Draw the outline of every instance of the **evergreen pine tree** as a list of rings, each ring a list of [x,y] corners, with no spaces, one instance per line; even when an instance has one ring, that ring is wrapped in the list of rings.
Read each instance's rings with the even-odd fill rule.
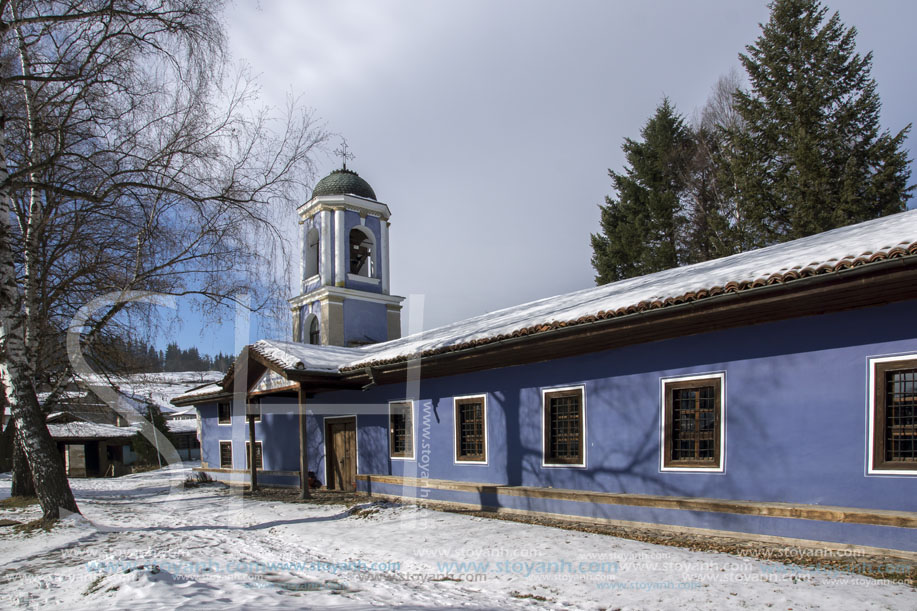
[[[691,154],[692,134],[668,100],[664,99],[641,131],[641,141],[626,139],[622,147],[628,163],[623,174],[609,170],[617,196],[616,200],[609,197],[601,208],[601,233],[591,235],[593,251],[592,263],[597,272],[596,283],[602,284],[678,266],[684,257],[680,237],[685,219],[681,210],[681,199],[685,186],[686,167]]]
[[[688,157],[685,179],[684,206],[686,217],[685,225],[682,264],[696,263],[735,254],[736,250],[734,221],[730,217],[731,201],[724,199],[718,171],[718,160],[721,155],[722,145],[719,129],[702,122],[692,129],[693,140],[691,153]]]
[[[855,52],[855,28],[844,27],[837,13],[826,19],[827,9],[817,0],[774,0],[770,18],[756,42],[739,57],[750,78],[750,92],[736,91],[735,106],[743,121],[742,129],[728,130],[729,172],[734,180],[736,202],[746,226],[741,249],[788,240],[904,210],[911,191],[909,161],[903,146],[910,124],[894,136],[879,127],[880,101],[871,75],[871,52],[862,57]]]
[[[181,350],[177,344],[173,342],[167,345],[164,358],[164,371],[174,372],[177,371],[181,371]]]

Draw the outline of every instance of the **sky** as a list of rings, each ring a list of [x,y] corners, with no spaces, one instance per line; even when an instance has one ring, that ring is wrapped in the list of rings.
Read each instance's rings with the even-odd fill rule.
[[[599,229],[599,206],[612,191],[607,170],[623,170],[622,140],[639,137],[639,130],[665,95],[688,120],[704,103],[718,77],[741,67],[737,55],[756,39],[769,14],[765,0],[620,1],[568,0],[264,0],[231,3],[225,17],[233,60],[248,64],[258,76],[264,103],[282,108],[289,93],[300,96],[330,132],[344,136],[354,157],[347,165],[366,179],[391,210],[391,293],[411,298],[425,329],[509,306],[594,285],[589,235]],[[857,51],[873,51],[873,73],[882,99],[882,127],[896,132],[915,120],[917,41],[911,31],[917,20],[917,3],[907,0],[832,0],[825,3],[846,25],[858,28]],[[237,351],[241,344],[265,336],[290,339],[254,324],[247,335],[234,332],[231,315],[222,326],[206,325],[189,312],[176,336],[182,346],[198,345],[205,353]],[[339,166],[336,138],[317,159],[318,179]],[[292,214],[287,228],[294,237],[298,221]]]

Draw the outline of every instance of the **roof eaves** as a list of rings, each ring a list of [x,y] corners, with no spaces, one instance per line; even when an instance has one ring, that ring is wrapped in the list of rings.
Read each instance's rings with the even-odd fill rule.
[[[704,300],[722,295],[743,293],[753,289],[782,284],[866,266],[880,265],[886,262],[917,255],[917,241],[905,245],[901,244],[874,252],[870,251],[861,254],[822,262],[814,262],[804,267],[799,266],[752,280],[727,282],[723,285],[689,292],[662,300],[644,301],[614,310],[604,310],[569,321],[555,321],[522,328],[512,332],[426,350],[419,353],[400,355],[392,358],[361,361],[340,367],[341,374],[405,362],[415,359],[436,356],[459,351],[466,351],[503,341],[541,334],[548,332],[651,311]]]

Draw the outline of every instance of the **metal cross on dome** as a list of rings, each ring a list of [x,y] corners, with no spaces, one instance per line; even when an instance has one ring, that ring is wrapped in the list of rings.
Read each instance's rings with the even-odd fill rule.
[[[345,138],[341,138],[341,146],[333,152],[342,158],[342,168],[346,171],[346,162],[355,158],[353,154],[349,152],[347,143]]]

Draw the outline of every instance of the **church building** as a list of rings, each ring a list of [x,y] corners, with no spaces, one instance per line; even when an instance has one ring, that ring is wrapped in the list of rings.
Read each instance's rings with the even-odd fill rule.
[[[202,470],[226,482],[301,487],[310,471],[328,489],[357,490],[376,496],[526,515],[560,515],[571,519],[783,542],[917,552],[917,209],[762,249],[507,308],[401,338],[401,298],[390,294],[389,243],[390,210],[360,176],[344,167],[319,181],[310,200],[299,208],[302,254],[301,293],[291,299],[293,341],[261,340],[245,348],[220,383],[192,389],[172,402],[197,407],[201,424]]]

